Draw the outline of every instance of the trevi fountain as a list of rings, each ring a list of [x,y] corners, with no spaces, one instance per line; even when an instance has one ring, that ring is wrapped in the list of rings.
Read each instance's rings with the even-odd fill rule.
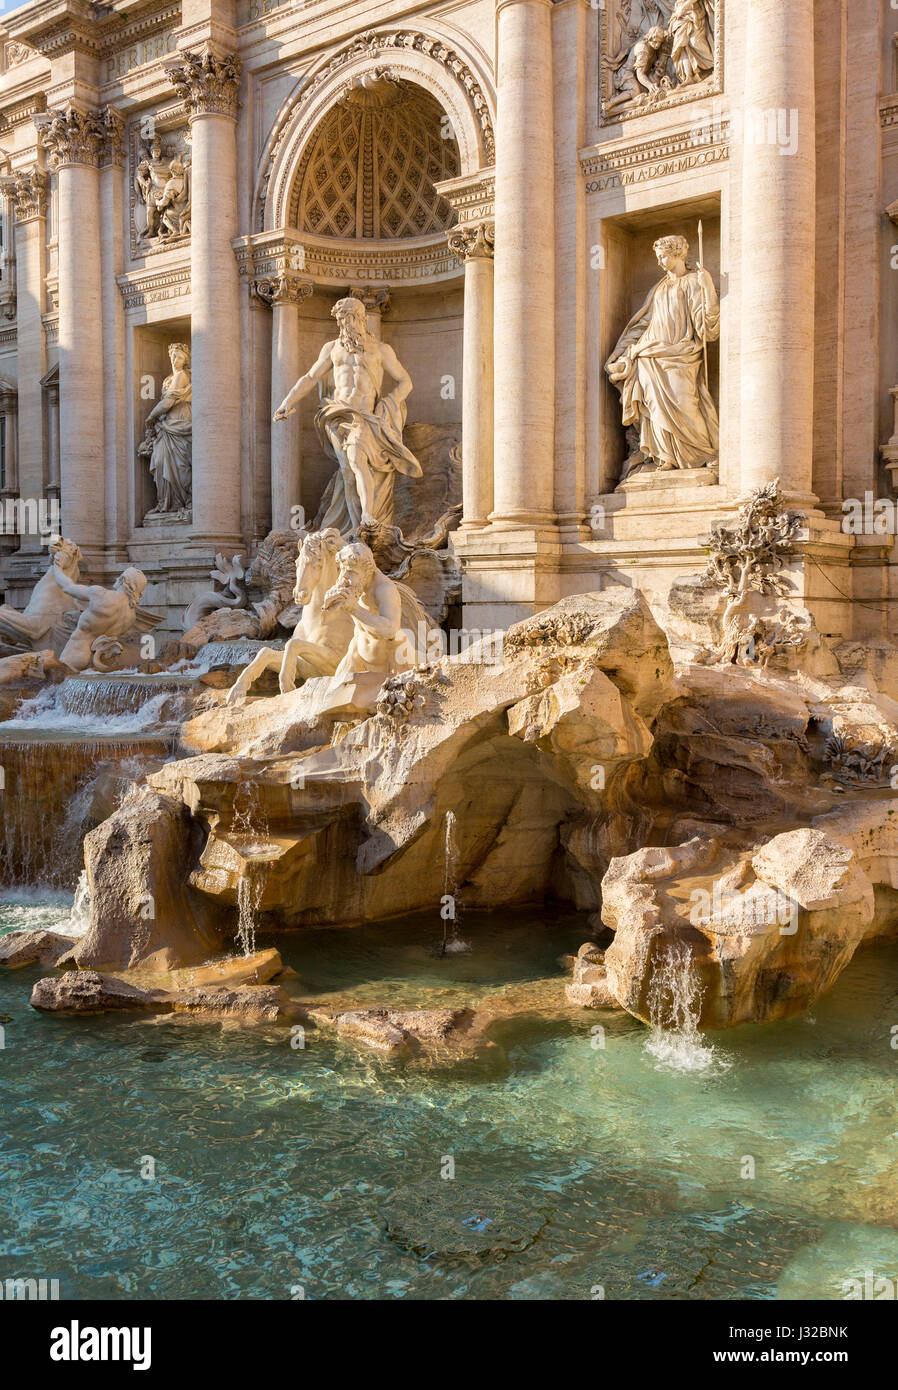
[[[877,0],[472,0],[459,6],[236,0],[31,0],[0,19],[0,1087],[0,1292],[63,1300],[854,1301],[898,1296],[895,1084],[898,1065],[898,274],[898,18]]]

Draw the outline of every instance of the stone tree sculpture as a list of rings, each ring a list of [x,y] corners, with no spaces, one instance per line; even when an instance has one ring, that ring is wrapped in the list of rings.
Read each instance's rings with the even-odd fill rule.
[[[723,590],[727,601],[721,623],[721,636],[716,648],[716,659],[719,664],[767,665],[771,658],[806,644],[811,627],[810,614],[789,609],[779,601],[794,592],[790,581],[782,572],[786,557],[791,554],[803,523],[800,515],[782,511],[778,493],[778,479],[754,491],[740,509],[735,527],[718,526],[709,535],[710,558],[704,578]]]
[[[190,519],[192,486],[192,393],[190,369],[190,351],[185,343],[171,343],[168,350],[172,371],[163,382],[162,397],[147,417],[144,439],[138,449],[138,455],[148,459],[157,497],[156,505],[149,514],[175,520]]]
[[[719,446],[719,421],[707,380],[707,344],[720,336],[719,300],[711,276],[704,266],[686,262],[689,244],[685,236],[665,236],[653,243],[656,256],[665,273],[625,328],[604,368],[621,395],[623,425],[637,427],[639,449],[626,460],[621,480],[636,470],[700,469],[716,462]]]

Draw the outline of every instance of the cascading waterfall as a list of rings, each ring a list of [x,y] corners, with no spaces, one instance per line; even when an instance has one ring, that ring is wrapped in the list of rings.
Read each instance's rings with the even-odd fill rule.
[[[656,955],[648,996],[651,1035],[645,1045],[648,1053],[654,1057],[659,1065],[675,1071],[706,1071],[719,1060],[712,1046],[704,1041],[698,1029],[701,1012],[702,988],[691,952],[681,943],[666,945]]]
[[[161,714],[172,719],[179,718],[176,697],[190,694],[196,682],[188,675],[149,674],[119,675],[112,676],[81,675],[67,678],[51,691],[55,709],[79,720],[113,717],[144,712],[148,722]],[[169,714],[169,697],[171,701],[171,710]]]
[[[265,642],[251,638],[238,639],[230,641],[210,642],[204,645],[193,659],[179,664],[179,668],[186,674],[199,674],[210,670],[217,666],[229,666],[234,667],[248,664],[262,647],[267,646],[282,648],[283,642],[279,640]]]
[[[0,885],[40,884],[73,890],[83,861],[82,842],[85,830],[110,813],[109,795],[115,791],[115,777],[140,777],[170,756],[169,740],[196,685],[195,677],[116,672],[108,677],[87,673],[71,676],[20,704],[13,719],[0,723]]]
[[[66,735],[73,741],[88,737],[138,733],[175,724],[186,715],[190,690],[184,683],[160,688],[159,684],[143,685],[135,678],[128,682],[102,679],[67,678],[60,685],[41,691],[39,695],[22,703],[13,719],[0,724],[0,740],[7,732],[16,735],[27,728]]]
[[[82,869],[75,891],[71,912],[68,921],[59,928],[61,934],[73,937],[80,937],[86,934],[90,924],[91,904],[91,897],[86,869]]]
[[[0,885],[38,884],[73,889],[83,862],[82,843],[84,832],[96,818],[92,813],[93,794],[100,776],[107,770],[115,770],[123,760],[140,759],[145,769],[164,760],[167,750],[165,741],[147,736],[116,739],[90,738],[72,741],[49,737],[29,737],[24,729],[17,739],[5,738],[0,743],[0,765],[3,783],[0,825]]]
[[[237,893],[238,912],[237,941],[244,956],[249,956],[255,953],[257,920],[262,888],[261,882],[253,872],[253,866],[250,865],[246,874],[239,879]]]
[[[242,853],[247,858],[246,871],[238,880],[237,891],[238,920],[237,925],[237,941],[244,955],[249,956],[255,952],[257,923],[263,889],[261,862],[255,864],[250,857],[254,847],[264,842],[268,832],[267,821],[262,809],[257,785],[250,780],[242,785],[233,801],[230,838],[241,846]]]

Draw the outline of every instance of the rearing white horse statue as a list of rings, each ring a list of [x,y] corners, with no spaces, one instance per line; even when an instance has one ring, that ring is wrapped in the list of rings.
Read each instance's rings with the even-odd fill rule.
[[[296,580],[293,597],[296,603],[302,605],[301,617],[282,652],[271,648],[261,649],[228,692],[227,703],[235,704],[245,699],[253,683],[265,671],[278,670],[280,692],[286,693],[295,689],[297,677],[304,679],[333,675],[348,649],[354,633],[352,617],[342,608],[323,609],[325,596],[338,580],[337,553],[344,544],[339,531],[335,527],[304,536],[296,562]]]

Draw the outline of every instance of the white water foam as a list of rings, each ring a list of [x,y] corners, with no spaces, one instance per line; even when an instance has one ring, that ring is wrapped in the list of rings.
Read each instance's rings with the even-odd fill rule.
[[[0,722],[0,733],[56,733],[67,734],[74,738],[85,739],[141,733],[153,729],[159,729],[165,722],[162,717],[163,706],[172,698],[170,692],[152,696],[136,710],[118,715],[101,714],[77,715],[57,703],[56,688],[52,688],[21,704],[14,719]]]
[[[648,994],[649,1011],[652,1030],[644,1050],[655,1059],[657,1069],[665,1069],[677,1072],[706,1072],[717,1067],[728,1067],[730,1063],[719,1056],[711,1044],[704,1040],[698,1028],[701,1012],[702,988],[691,953],[683,943],[667,945],[657,954]]]

